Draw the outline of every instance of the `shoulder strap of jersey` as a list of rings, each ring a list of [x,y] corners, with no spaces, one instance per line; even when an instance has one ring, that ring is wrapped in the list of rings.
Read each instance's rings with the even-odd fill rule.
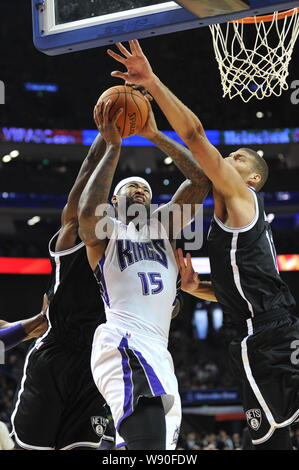
[[[61,228],[53,235],[53,236],[50,240],[48,245],[49,253],[51,257],[60,256],[64,256],[69,255],[77,251],[83,247],[84,243],[82,242],[69,249],[61,251],[55,251],[55,245],[57,241]]]

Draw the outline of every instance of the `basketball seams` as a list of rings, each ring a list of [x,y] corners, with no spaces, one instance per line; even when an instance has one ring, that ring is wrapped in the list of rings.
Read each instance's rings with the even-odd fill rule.
[[[112,115],[116,112],[117,108],[123,107],[123,113],[118,120],[119,124],[118,127],[122,138],[131,136],[137,132],[133,131],[133,134],[129,134],[131,130],[131,120],[128,115],[128,113],[133,112],[133,108],[135,108],[136,118],[136,129],[142,129],[146,122],[147,114],[147,103],[145,103],[145,99],[141,93],[131,88],[129,89],[125,86],[118,85],[115,89],[108,90],[99,98],[105,102],[111,98],[116,97],[111,109]],[[138,99],[143,101],[139,103]],[[121,104],[117,103],[121,102]]]
[[[141,128],[142,130],[143,126],[142,124],[143,124],[142,114],[138,105],[137,100],[135,100],[134,95],[135,97],[139,95],[133,94],[131,91],[131,96],[133,101],[135,104],[140,116]]]
[[[125,96],[124,105],[125,109],[124,110],[124,117],[123,128],[121,136],[123,137],[125,129],[126,129],[127,121],[127,91],[125,87],[123,87],[123,89],[122,94],[123,92]]]
[[[140,113],[140,115],[142,127],[143,128],[146,123],[147,119],[146,117],[144,124],[143,121],[143,114],[140,109],[140,108],[137,103],[137,101],[135,101],[133,97],[135,97],[143,101],[145,101],[145,99],[141,93],[139,94],[134,93],[135,90],[133,90],[131,94],[132,97]],[[147,116],[148,118],[148,115]]]

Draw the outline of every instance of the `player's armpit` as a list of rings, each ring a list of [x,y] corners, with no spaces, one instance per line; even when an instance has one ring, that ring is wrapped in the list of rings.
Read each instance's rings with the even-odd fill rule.
[[[94,271],[99,262],[103,257],[108,243],[108,241],[106,241],[93,246],[86,246],[87,257],[89,262],[90,268],[91,266],[92,271]]]

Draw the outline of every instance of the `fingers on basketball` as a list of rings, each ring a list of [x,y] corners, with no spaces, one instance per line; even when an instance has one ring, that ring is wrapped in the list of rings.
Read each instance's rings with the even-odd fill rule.
[[[123,108],[119,108],[114,115],[112,119],[112,123],[115,124],[116,124],[116,123],[123,112]]]
[[[106,122],[109,120],[109,114],[111,107],[111,100],[109,99],[104,103],[103,116],[103,121]]]
[[[95,105],[93,114],[94,120],[98,128],[100,126],[102,118],[102,114],[103,102],[100,102]]]
[[[105,91],[99,98],[98,103],[110,100],[111,102],[109,114],[111,121],[115,115],[115,121],[120,129],[120,134],[122,138],[129,137],[139,133],[140,131],[145,125],[147,121],[149,113],[148,102],[146,98],[139,91],[134,89],[131,87],[123,85],[112,87]],[[107,112],[107,108],[105,105],[105,109]],[[123,111],[119,111],[121,108]]]

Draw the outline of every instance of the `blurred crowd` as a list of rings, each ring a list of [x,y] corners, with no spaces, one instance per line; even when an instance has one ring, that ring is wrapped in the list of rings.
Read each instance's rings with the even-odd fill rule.
[[[244,427],[242,433],[234,433],[230,434],[225,430],[221,430],[217,433],[196,432],[192,431],[185,434],[182,434],[179,440],[178,450],[194,450],[192,451],[204,450],[253,450],[253,446],[252,446],[249,433],[247,427]],[[295,450],[299,450],[299,428],[294,425],[291,430],[291,436],[293,448]]]
[[[248,450],[252,448],[249,440],[248,442],[248,435],[247,430],[245,427],[241,437],[239,433],[234,433],[230,436],[225,430],[220,430],[217,434],[213,433],[197,432],[190,432],[181,435],[179,442],[178,448],[182,450]]]
[[[22,344],[10,351],[6,352],[5,357],[5,364],[0,364],[0,421],[4,422],[9,423],[13,405],[15,393],[17,389],[17,386],[21,378],[23,370],[25,355],[28,347],[24,344]]]

